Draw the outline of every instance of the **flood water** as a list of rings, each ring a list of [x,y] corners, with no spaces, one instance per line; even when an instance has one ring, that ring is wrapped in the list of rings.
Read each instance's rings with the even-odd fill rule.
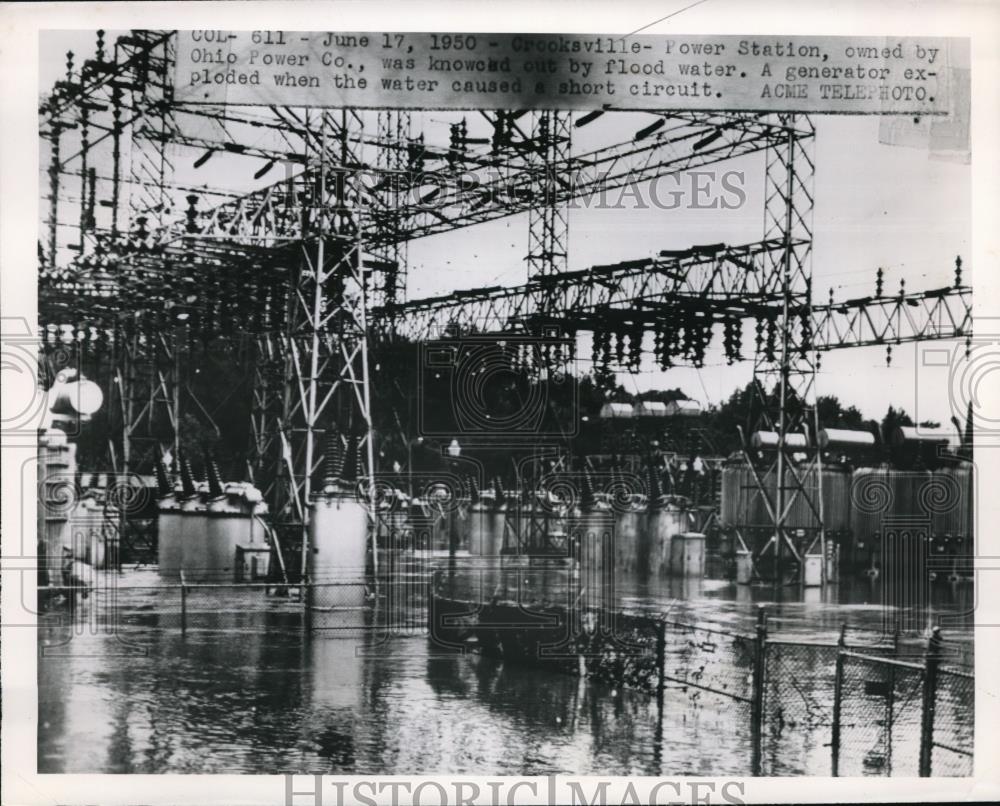
[[[413,622],[414,628],[347,633],[307,628],[296,603],[254,593],[200,593],[189,600],[185,631],[180,629],[178,593],[154,588],[161,583],[154,570],[133,570],[111,575],[68,621],[46,617],[40,627],[38,767],[41,773],[173,773],[546,774],[749,774],[750,738],[747,720],[734,719],[732,700],[668,687],[660,709],[655,697],[578,678],[435,647]],[[664,613],[673,620],[752,630],[758,603],[766,605],[771,630],[783,636],[835,639],[842,623],[876,634],[886,620],[875,583],[841,584],[825,592],[784,589],[744,586],[709,580],[675,580],[651,586],[620,578],[617,589],[623,606]],[[936,586],[932,616],[942,618],[950,641],[971,647],[971,583]],[[808,774],[830,774],[824,755],[820,754]]]

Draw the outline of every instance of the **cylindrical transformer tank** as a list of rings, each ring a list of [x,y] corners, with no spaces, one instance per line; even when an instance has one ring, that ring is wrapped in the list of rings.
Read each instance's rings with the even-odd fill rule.
[[[762,497],[757,488],[757,483],[752,471],[745,463],[724,466],[722,473],[722,489],[721,522],[724,527],[757,526],[766,524],[766,508]],[[773,496],[773,482],[766,487]]]
[[[495,593],[501,574],[501,554],[503,550],[506,525],[507,507],[504,503],[498,504],[491,498],[484,497],[481,501],[471,505],[469,511],[469,551],[471,556],[476,558],[476,567],[479,577],[479,588],[485,598],[489,599]]]
[[[742,507],[742,466],[729,464],[722,468],[721,477],[720,524],[724,527],[732,527],[739,524]]]
[[[790,529],[807,529],[817,527],[819,521],[812,507],[819,507],[816,498],[816,476],[815,470],[802,468],[798,470],[798,475],[804,489],[799,492],[795,478],[791,471],[786,471],[784,490],[786,515],[784,525]],[[775,493],[771,491],[772,499],[777,504]]]
[[[68,442],[64,432],[53,429],[40,434],[38,441],[38,466],[37,535],[41,565],[39,576],[40,584],[62,584],[60,568],[64,546],[72,548],[71,515],[76,503],[75,475],[76,471],[75,446]]]
[[[902,471],[883,468],[858,468],[852,473],[851,488],[851,529],[856,539],[867,540],[874,534],[882,531],[886,522],[899,518],[925,518],[930,522],[930,514],[924,511],[921,504],[921,491],[931,480],[930,471]]]
[[[178,572],[184,571],[185,581],[193,581],[203,577],[203,571],[207,566],[207,546],[206,541],[208,529],[206,490],[199,490],[197,494],[183,498],[180,503],[180,527],[179,531],[180,551],[180,562]]]
[[[932,513],[932,507],[926,507],[925,498],[930,491],[929,485],[933,476],[930,471],[890,471],[890,481],[893,491],[893,502],[891,510],[891,518],[906,518],[917,517],[925,519],[930,524]]]
[[[779,433],[772,431],[756,431],[751,436],[750,442],[752,447],[757,450],[770,449],[777,449],[779,442]],[[799,433],[789,433],[785,435],[785,444],[788,449],[805,449],[807,446],[807,440],[805,434]]]
[[[786,523],[787,527],[793,529],[817,529],[819,524],[819,502],[821,497],[823,523],[827,531],[846,531],[849,527],[849,496],[850,480],[848,471],[837,467],[825,467],[819,474],[815,468],[797,468],[794,474],[791,470],[787,470],[785,484],[786,496],[794,496],[789,508]],[[796,473],[803,486],[801,493],[797,491]],[[821,496],[817,493],[821,485]]]
[[[251,549],[265,546],[264,530],[260,518],[267,511],[260,492],[252,485],[241,483],[226,484],[223,496],[207,501],[205,515],[206,529],[198,556],[202,564],[184,573],[193,581],[233,581],[236,576],[236,559],[238,547]],[[185,547],[185,567],[188,566]]]
[[[590,507],[575,510],[567,520],[568,536],[578,563],[577,587],[581,594],[579,601],[586,606],[599,608],[612,606],[614,559],[613,533],[614,525],[614,514],[606,504],[600,502]]]
[[[306,569],[310,586],[307,602],[310,607],[359,607],[364,605],[369,520],[366,508],[351,493],[327,490],[316,495],[310,503],[309,544]]]
[[[845,429],[821,429],[818,434],[818,443],[821,448],[828,449],[843,449],[848,450],[869,449],[875,446],[875,435],[869,431]]]
[[[947,445],[952,439],[947,432],[926,428],[921,428],[910,426],[898,426],[892,431],[891,441],[894,446],[898,447],[910,444],[943,445]]]
[[[485,499],[470,506],[468,516],[469,551],[470,555],[478,557],[498,557],[502,552],[506,515],[506,505],[497,505]]]
[[[83,497],[73,509],[70,522],[71,538],[74,558],[85,562],[96,568],[104,567],[106,558],[106,547],[104,541],[104,527],[106,516],[113,519],[114,513],[106,513],[103,506],[92,497]]]
[[[927,488],[923,491],[922,500],[925,509],[930,510],[932,525],[932,534],[936,536],[969,537],[972,533],[970,503],[972,475],[969,466],[948,467],[934,472]]]
[[[768,527],[771,522],[764,496],[751,469],[744,464],[733,464],[722,468],[721,526],[726,527]],[[851,478],[848,471],[838,467],[827,467],[822,470],[822,494],[824,523],[828,531],[844,531],[849,527]],[[812,529],[819,525],[813,508],[802,494],[797,494],[788,508],[785,526],[796,529]],[[816,504],[817,477],[815,469],[796,468],[796,472],[805,490]],[[775,474],[760,470],[764,489],[772,502],[776,501]],[[785,495],[790,497],[796,484],[792,470],[787,470],[785,484]]]
[[[178,577],[182,566],[184,545],[183,540],[184,514],[182,508],[179,486],[172,494],[159,500],[158,505],[157,530],[158,554],[158,572],[160,576],[172,578]]]
[[[823,470],[823,487],[822,492],[824,508],[823,512],[826,531],[846,532],[850,527],[850,498],[851,474],[848,469],[839,467],[830,467]]]
[[[871,540],[873,535],[881,530],[882,521],[890,510],[892,492],[889,482],[887,468],[856,468],[851,474],[850,496],[851,500],[850,527],[854,540],[864,544]]]
[[[755,527],[767,527],[771,525],[772,519],[768,511],[767,500],[776,501],[776,472],[765,473],[762,469],[759,473],[763,488],[767,495],[761,490],[751,469],[747,467],[744,471],[744,494],[746,502],[747,525]]]
[[[649,559],[649,570],[652,575],[666,576],[670,574],[671,568],[672,540],[678,535],[684,532],[688,527],[686,511],[670,506],[649,511],[647,525],[650,540]]]
[[[700,579],[704,576],[705,564],[705,538],[704,534],[693,532],[685,532],[673,538],[671,546],[671,576]]]
[[[645,511],[632,505],[625,505],[616,509],[614,513],[614,529],[611,535],[615,561],[615,570],[623,573],[643,572],[643,564],[640,527],[645,518]]]

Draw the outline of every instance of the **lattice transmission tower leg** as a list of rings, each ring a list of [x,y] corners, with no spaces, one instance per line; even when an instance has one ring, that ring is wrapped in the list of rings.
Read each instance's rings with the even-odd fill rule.
[[[383,173],[385,186],[375,197],[368,199],[371,206],[367,213],[372,223],[376,225],[376,236],[367,248],[367,256],[375,268],[374,275],[375,279],[370,300],[370,305],[391,307],[406,301],[408,248],[405,232],[405,225],[400,212],[405,203],[406,187],[405,179],[408,166],[408,148],[411,136],[411,113],[406,110],[382,110],[377,113],[378,137],[375,164]]]
[[[157,264],[154,232],[172,218],[173,208],[170,191],[174,168],[169,151],[175,125],[173,107],[173,84],[175,39],[171,32],[138,30],[119,42],[115,52],[129,68],[131,124],[127,134],[128,163],[127,218],[125,229],[131,233],[128,252],[119,257],[117,269],[120,287],[142,287],[142,272],[152,271],[167,272],[169,265],[165,260]],[[115,349],[120,365],[116,370],[118,405],[114,408],[118,421],[121,471],[150,471],[156,442],[166,435],[176,454],[179,443],[177,428],[180,419],[178,365],[183,336],[170,327],[159,332],[132,331],[127,323],[119,331],[120,345]],[[115,131],[115,149],[121,149],[121,132]],[[170,434],[161,433],[159,425],[167,424]],[[116,230],[119,211],[112,211]],[[163,277],[161,281],[170,282],[173,278]]]
[[[358,476],[370,478],[372,452],[367,333],[369,283],[365,273],[361,234],[363,189],[356,146],[363,126],[361,116],[353,110],[325,111],[309,118],[310,125],[318,129],[318,153],[312,157],[321,166],[310,187],[308,206],[303,211],[307,236],[300,244],[296,277],[290,299],[288,326],[283,342],[285,369],[282,416],[278,435],[282,457],[272,495],[273,518],[286,546],[301,546],[300,570],[304,575],[308,549],[309,501],[320,480],[324,445],[339,439],[341,450],[358,452]]]
[[[755,471],[758,484],[757,494],[762,496],[772,525],[766,544],[757,547],[754,558],[759,564],[767,550],[773,550],[773,577],[778,582],[784,567],[783,554],[787,550],[802,569],[804,545],[796,545],[788,526],[788,513],[796,502],[803,499],[813,516],[821,542],[823,534],[820,459],[815,440],[815,364],[811,328],[812,268],[811,264],[814,161],[811,154],[815,131],[807,117],[799,115],[780,115],[775,118],[776,130],[774,139],[765,156],[764,199],[765,239],[781,242],[782,248],[768,253],[771,290],[781,297],[781,313],[766,322],[767,342],[758,344],[754,367],[754,385],[758,401],[759,416],[751,428],[774,431],[779,435],[773,457]],[[806,436],[806,445],[797,443],[800,433]]]
[[[571,147],[571,125],[569,112],[546,110],[532,113],[532,155],[537,177],[534,187],[539,203],[529,210],[529,236],[528,271],[529,279],[565,272],[567,268],[569,223],[568,219],[569,201],[560,184],[570,182],[571,178],[558,175],[555,166],[568,160]]]

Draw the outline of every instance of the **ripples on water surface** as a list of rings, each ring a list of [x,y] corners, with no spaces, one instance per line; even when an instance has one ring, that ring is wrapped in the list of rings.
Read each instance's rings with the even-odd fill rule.
[[[122,628],[110,635],[103,625],[86,622],[107,603],[103,592],[88,599],[76,629],[48,623],[40,627],[38,766],[42,773],[302,773],[639,774],[746,774],[749,770],[749,731],[732,716],[733,703],[706,693],[695,700],[678,688],[666,691],[660,731],[655,697],[471,655],[444,654],[422,637],[343,637],[305,632],[296,604],[276,599],[248,609],[235,602],[214,622],[193,611],[185,636],[178,627],[176,594],[146,588],[160,583],[153,571],[128,571],[114,580]],[[751,629],[757,602],[767,604],[771,625],[785,633],[833,639],[844,619],[857,628],[879,629],[883,619],[875,588],[841,586],[834,601],[824,602],[813,592],[788,591],[777,605],[772,588],[749,588],[708,580],[650,587],[620,579],[621,600],[627,607],[665,612],[671,620],[715,623],[734,630]],[[939,613],[959,613],[971,605],[970,584],[939,591]],[[953,639],[971,642],[967,615],[945,628]],[[212,610],[203,599],[192,610]]]

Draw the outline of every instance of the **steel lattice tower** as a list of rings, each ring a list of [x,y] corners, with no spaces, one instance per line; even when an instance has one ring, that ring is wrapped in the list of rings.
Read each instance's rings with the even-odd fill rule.
[[[774,527],[774,535],[766,545],[754,547],[756,562],[766,550],[774,550],[776,579],[782,553],[787,548],[799,562],[806,547],[796,545],[784,525],[793,501],[801,495],[816,515],[821,527],[816,537],[824,551],[820,454],[815,438],[818,431],[815,408],[815,352],[812,329],[812,233],[814,164],[812,154],[815,130],[806,116],[782,115],[776,119],[782,133],[765,153],[764,200],[765,241],[778,242],[781,249],[768,252],[769,274],[773,279],[779,303],[775,308],[775,316],[764,319],[769,337],[755,349],[753,386],[759,403],[759,419],[749,426],[754,430],[770,430],[779,436],[773,459],[762,468],[754,470],[759,482],[759,491]],[[789,434],[807,434],[806,447],[788,445]],[[806,462],[796,462],[791,454],[808,454]],[[776,493],[773,497],[767,492],[769,481]]]
[[[156,442],[172,441],[176,452],[182,405],[210,417],[211,406],[198,401],[184,375],[193,363],[209,367],[214,354],[239,362],[253,382],[248,471],[265,491],[286,546],[305,539],[309,496],[317,489],[328,446],[361,454],[360,475],[370,481],[375,470],[368,360],[373,338],[430,339],[449,333],[534,333],[551,326],[568,339],[589,331],[603,359],[623,370],[636,369],[649,333],[660,367],[701,363],[716,324],[734,339],[745,321],[757,328],[754,374],[758,402],[747,428],[777,433],[777,448],[764,463],[753,463],[774,524],[773,538],[754,553],[809,552],[786,533],[785,512],[804,495],[823,522],[818,450],[788,437],[815,430],[815,372],[818,352],[853,346],[971,335],[970,290],[957,274],[952,288],[817,306],[812,290],[813,127],[807,116],[674,111],[659,113],[632,137],[574,154],[571,131],[612,112],[483,112],[492,136],[476,137],[463,114],[451,125],[448,142],[433,142],[411,127],[410,112],[273,108],[258,110],[177,104],[172,93],[174,35],[170,32],[133,32],[117,41],[110,59],[99,36],[98,55],[67,75],[40,109],[49,151],[47,232],[41,256],[40,303],[47,347],[73,345],[107,389],[114,425],[110,454],[115,468],[149,470]],[[752,154],[764,154],[764,233],[761,242],[680,250],[609,266],[568,270],[569,201]],[[408,241],[522,213],[528,217],[528,281],[523,286],[478,289],[421,300],[406,300]],[[281,163],[285,177],[242,193],[184,185],[174,176],[180,148],[193,157],[195,169],[219,152],[254,161],[256,180]],[[77,238],[60,237],[60,194],[67,181],[80,188]],[[433,173],[438,184],[430,191],[419,185],[423,172]],[[781,479],[770,499],[769,479]]]

